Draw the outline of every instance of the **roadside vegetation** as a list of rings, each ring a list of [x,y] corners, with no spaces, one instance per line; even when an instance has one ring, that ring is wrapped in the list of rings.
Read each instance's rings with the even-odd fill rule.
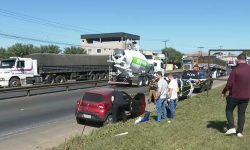
[[[206,96],[206,91],[190,99],[187,99],[178,103],[176,117],[171,123],[163,122],[158,124],[155,120],[157,116],[154,109],[149,122],[135,125],[134,123],[135,119],[127,121],[126,123],[119,123],[107,126],[93,132],[89,135],[80,137],[81,131],[79,131],[79,135],[68,140],[64,143],[52,149],[55,150],[62,150],[66,149],[73,150],[81,150],[85,149],[93,150],[130,149],[137,150],[145,149],[150,150],[155,149],[159,150],[172,149],[178,150],[195,149],[234,149],[232,150],[241,149],[248,149],[250,146],[249,137],[250,139],[250,116],[249,112],[250,108],[248,107],[246,115],[246,121],[244,131],[244,138],[239,138],[234,135],[232,136],[224,136],[225,128],[227,126],[225,114],[225,100],[220,99],[222,87],[220,87],[213,90],[209,93],[209,97]],[[128,132],[126,135],[116,136],[115,135]],[[238,117],[235,114],[235,124]]]
[[[35,53],[45,53],[62,54],[86,54],[86,50],[79,47],[72,47],[74,46],[64,48],[64,50],[61,50],[59,46],[55,45],[47,45],[35,46],[31,44],[25,44],[17,43],[7,48],[4,48],[0,47],[0,59],[12,57],[23,57],[23,56]]]

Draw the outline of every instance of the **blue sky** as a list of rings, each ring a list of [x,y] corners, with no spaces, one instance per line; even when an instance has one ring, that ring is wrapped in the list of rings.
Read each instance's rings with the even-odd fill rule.
[[[6,1],[2,1],[0,7],[0,33],[15,35],[44,40],[55,41],[78,45],[80,44],[80,34],[120,32],[125,32],[140,35],[141,37],[140,47],[144,49],[150,49],[159,50],[165,47],[163,40],[169,40],[166,47],[172,47],[184,53],[197,52],[200,46],[205,47],[203,51],[221,46],[224,48],[250,48],[250,1],[244,0],[179,0],[156,0],[152,1],[144,0],[128,0],[124,1],[112,0],[93,0],[89,1],[79,0],[44,0],[40,1],[28,0],[10,0]],[[19,42],[27,44],[44,45],[48,45],[45,43],[39,43],[28,41],[20,41],[16,39],[7,39],[0,36],[0,47],[8,47],[15,43]],[[46,20],[43,23],[33,19]],[[57,23],[53,27],[50,22]]]

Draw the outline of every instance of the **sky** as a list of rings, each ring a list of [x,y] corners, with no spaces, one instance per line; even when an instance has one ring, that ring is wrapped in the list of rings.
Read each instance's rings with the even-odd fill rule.
[[[68,47],[71,45],[80,45],[80,35],[85,34],[124,32],[139,35],[141,39],[140,42],[140,48],[150,50],[162,50],[165,46],[164,40],[168,40],[166,47],[172,47],[184,53],[192,53],[200,50],[205,51],[209,49],[239,49],[250,48],[250,1],[246,0],[152,0],[128,0],[124,1],[118,0],[63,0],[42,0],[38,1],[32,0],[6,0],[1,2],[0,9],[0,46],[5,48],[17,43],[40,45],[47,45],[51,43],[43,43],[6,37],[6,35],[18,36],[46,41],[68,44],[69,45],[58,45],[61,47]],[[197,47],[204,47],[202,49]]]

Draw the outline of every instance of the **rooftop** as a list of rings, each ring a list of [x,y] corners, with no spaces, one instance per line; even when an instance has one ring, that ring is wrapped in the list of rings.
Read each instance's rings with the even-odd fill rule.
[[[106,39],[112,39],[117,40],[115,39],[119,40],[123,37],[125,39],[140,40],[140,36],[136,35],[123,32],[118,32],[114,33],[109,33],[93,34],[87,34],[81,35],[81,39],[93,39],[91,40],[97,39],[101,39],[99,38]]]

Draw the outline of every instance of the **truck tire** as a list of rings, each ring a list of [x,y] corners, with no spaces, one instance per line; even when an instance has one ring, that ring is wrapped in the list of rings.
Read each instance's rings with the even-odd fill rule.
[[[45,79],[45,83],[47,84],[51,84],[55,83],[55,79],[53,75],[47,75]]]
[[[143,85],[146,86],[149,84],[149,78],[147,76],[143,78]]]
[[[95,74],[91,74],[89,77],[89,80],[95,80],[96,78]]]
[[[21,85],[20,79],[16,78],[12,78],[9,82],[9,87],[20,87]]]
[[[139,77],[137,82],[137,86],[140,87],[143,85],[143,79],[140,77]]]
[[[102,73],[101,75],[101,79],[107,79],[107,77],[108,77],[106,73]]]
[[[66,80],[64,76],[62,75],[58,75],[57,77],[56,75],[55,82],[56,83],[62,83],[66,82]]]
[[[101,76],[98,72],[95,76],[95,79],[100,80],[101,78]]]

